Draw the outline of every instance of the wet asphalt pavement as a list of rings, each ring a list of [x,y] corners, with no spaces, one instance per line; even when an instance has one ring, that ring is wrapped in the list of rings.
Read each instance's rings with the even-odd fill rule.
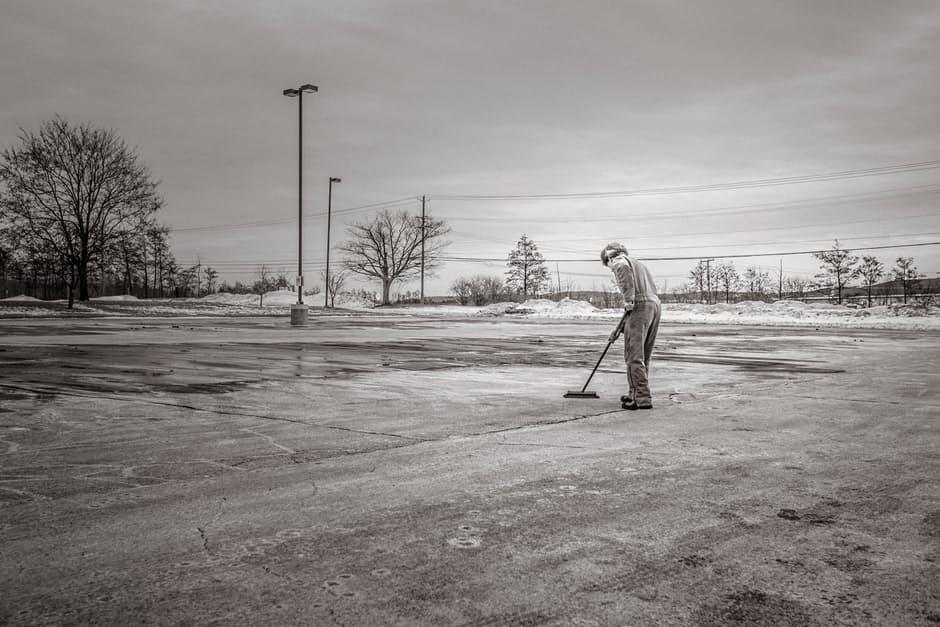
[[[928,624],[940,621],[940,334],[879,331],[670,326],[662,328],[652,376],[655,409],[649,413],[619,410],[625,377],[618,350],[612,350],[591,385],[599,400],[565,400],[563,392],[581,387],[610,332],[606,323],[421,318],[391,315],[332,315],[296,330],[283,319],[128,319],[0,320],[0,623],[569,625],[574,624]]]

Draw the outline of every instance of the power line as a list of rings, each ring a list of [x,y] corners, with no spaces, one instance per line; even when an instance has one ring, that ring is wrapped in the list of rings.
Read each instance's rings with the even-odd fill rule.
[[[293,223],[297,222],[296,216],[290,217],[226,224],[205,225],[172,229],[173,233],[202,231],[209,230],[223,230]],[[345,208],[333,211],[333,215],[353,213],[374,208],[392,208],[418,202],[416,198],[406,197],[399,199]],[[306,214],[305,217],[326,217],[326,212]]]
[[[877,191],[806,198],[793,200],[701,209],[666,212],[640,213],[625,212],[620,215],[592,216],[586,217],[581,214],[549,217],[540,215],[538,219],[539,224],[552,223],[566,223],[575,220],[581,223],[606,222],[626,219],[635,220],[640,219],[654,221],[681,218],[703,218],[715,216],[747,214],[763,209],[762,214],[772,211],[817,209],[861,202],[871,202],[896,198],[940,194],[940,188],[935,187],[935,182],[927,185],[895,188]],[[532,216],[520,217],[453,217],[443,216],[448,221],[467,221],[477,223],[515,223],[531,221]]]
[[[725,255],[713,255],[713,257],[726,259],[731,258],[763,257],[770,256],[787,256],[813,254],[827,252],[831,249],[819,249],[817,250],[795,251],[768,253],[731,254]],[[851,251],[859,251],[878,250],[900,248],[940,245],[940,241],[929,242],[885,245],[875,246],[852,247]],[[645,260],[650,261],[665,261],[688,260],[700,259],[701,255],[688,257],[646,257]]]
[[[794,226],[767,227],[758,229],[726,229],[708,232],[700,231],[685,233],[668,233],[668,237],[686,237],[691,236],[758,233],[773,231],[786,231],[821,227],[889,221],[896,221],[940,216],[940,213],[931,213],[908,216],[895,216],[853,220],[846,220],[824,223],[802,224]],[[566,239],[543,239],[539,241],[546,242],[563,241],[567,242],[586,241],[596,241],[597,238],[568,238]],[[631,241],[655,239],[662,239],[662,235],[630,237]]]
[[[788,185],[824,181],[851,179],[924,171],[940,168],[940,160],[928,161],[866,168],[860,169],[774,178],[745,180],[700,185],[648,188],[622,191],[543,194],[504,194],[482,195],[436,195],[433,199],[450,201],[459,200],[533,200],[587,198],[609,198],[645,195],[656,195],[690,193]]]
[[[710,244],[676,245],[654,248],[642,248],[646,251],[665,250],[690,249],[694,250],[757,246],[769,246],[785,244],[801,244],[828,241],[828,239],[808,239],[765,242],[730,243]],[[916,233],[885,235],[872,235],[856,237],[838,238],[842,241],[870,240],[925,236],[930,235],[940,235],[940,232]],[[579,253],[583,251],[556,247],[554,250],[561,252]],[[592,261],[589,259],[583,259],[579,261]]]
[[[740,258],[774,256],[780,256],[803,255],[827,252],[831,249],[758,253],[722,254],[709,254],[715,258]],[[851,251],[860,251],[940,245],[940,241],[929,242],[851,247]],[[505,258],[459,257],[442,257],[441,261],[464,262],[487,262],[506,261]],[[668,257],[637,257],[647,261],[663,261],[696,260],[701,259],[703,255]],[[552,259],[547,258],[543,260],[547,263],[563,262],[568,263],[581,263],[585,262],[596,263],[596,259],[583,259],[579,258],[567,259],[556,258]]]
[[[295,259],[282,258],[276,259],[236,260],[232,259],[212,261],[202,257],[201,264],[224,269],[235,267],[256,267],[262,265],[278,266],[296,263]],[[757,242],[733,244],[674,246],[648,250],[702,249],[709,248],[730,248],[744,246],[768,246],[776,244],[794,244],[827,241],[826,240],[797,240],[770,242]],[[709,253],[708,256],[723,258],[791,255],[798,254],[808,254],[828,249],[806,251],[788,252],[718,254]],[[505,262],[506,257],[493,257],[445,255],[440,257],[440,261]],[[899,235],[867,236],[848,238],[838,238],[841,242],[859,240],[887,239],[901,237],[912,237],[928,235],[940,235],[940,231],[927,233],[912,233]],[[871,250],[904,247],[912,247],[933,245],[940,242],[918,242],[912,243],[852,247],[848,250]],[[596,262],[594,256],[590,258],[545,258],[546,262],[560,262],[571,263]],[[685,257],[664,257],[660,258],[640,257],[647,260],[680,260],[701,258],[702,254]],[[325,259],[304,260],[304,266],[314,268],[325,266]],[[182,266],[194,265],[200,260],[176,260]],[[578,252],[571,250],[567,252]]]

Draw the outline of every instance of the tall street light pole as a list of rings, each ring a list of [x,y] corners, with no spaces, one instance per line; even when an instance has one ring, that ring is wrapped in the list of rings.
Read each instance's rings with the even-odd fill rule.
[[[330,254],[330,238],[331,216],[332,190],[333,183],[341,183],[341,178],[335,177],[329,177],[328,202],[327,238],[326,247],[326,259],[325,282],[325,297],[324,308],[330,307],[329,297],[330,298],[329,268]]]
[[[303,157],[303,114],[302,97],[304,93],[313,93],[318,91],[317,85],[305,84],[297,88],[283,89],[283,95],[291,98],[298,97],[299,122],[298,127],[299,146],[298,151],[298,267],[297,282],[298,300],[296,304],[291,306],[291,325],[305,325],[307,318],[307,308],[303,303],[303,290],[302,237],[303,230],[302,217],[303,213],[302,209]]]

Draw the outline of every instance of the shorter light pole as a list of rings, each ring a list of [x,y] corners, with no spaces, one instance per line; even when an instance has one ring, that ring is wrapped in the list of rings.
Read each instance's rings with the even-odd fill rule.
[[[324,308],[330,307],[330,291],[329,274],[330,252],[331,207],[332,199],[332,187],[334,183],[340,183],[342,180],[338,177],[329,177],[328,200],[328,207],[327,226],[326,233],[327,237],[326,244],[326,258],[325,281],[324,291],[325,293],[325,299]]]

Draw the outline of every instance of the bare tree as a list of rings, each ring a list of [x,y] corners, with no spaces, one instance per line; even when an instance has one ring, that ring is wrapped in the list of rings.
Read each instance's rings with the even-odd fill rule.
[[[876,257],[869,255],[864,255],[856,272],[862,278],[867,289],[867,306],[872,307],[872,290],[873,286],[884,274],[884,268],[882,263]]]
[[[174,273],[176,262],[169,245],[169,228],[165,225],[152,225],[146,232],[146,245],[148,250],[149,262],[152,267],[152,286],[155,294],[162,298],[166,295],[166,290]],[[145,297],[150,296],[145,293]]]
[[[705,295],[707,279],[706,278],[706,262],[701,259],[692,269],[689,274],[690,286],[694,288],[699,292],[700,298],[703,302],[706,300]]]
[[[894,272],[895,277],[901,284],[903,295],[903,302],[906,304],[916,282],[922,276],[918,271],[915,265],[912,257],[897,257]]]
[[[390,305],[390,289],[395,280],[404,280],[418,276],[422,266],[422,241],[424,245],[424,268],[429,274],[441,265],[441,254],[448,243],[444,238],[451,231],[443,221],[427,217],[422,228],[422,219],[411,215],[405,211],[381,210],[371,221],[354,224],[347,229],[350,239],[338,247],[347,254],[344,264],[349,271],[358,275],[380,280],[382,284],[382,305]]]
[[[344,269],[330,273],[328,281],[325,276],[325,272],[321,272],[321,277],[325,282],[326,297],[328,298],[330,308],[335,307],[335,300],[337,295],[341,293],[348,279],[348,272]]]
[[[847,283],[857,274],[856,266],[858,258],[852,255],[851,251],[841,248],[836,238],[832,249],[813,254],[821,263],[822,274],[817,277],[830,280],[835,289],[838,304],[842,304],[842,291]]]
[[[73,125],[64,119],[57,117],[42,123],[37,133],[21,129],[18,146],[3,151],[0,157],[0,181],[5,189],[0,211],[18,229],[41,242],[59,258],[66,260],[75,273],[80,301],[89,299],[88,283],[89,265],[101,261],[109,244],[118,240],[123,231],[131,230],[161,207],[162,200],[147,168],[138,162],[138,157],[114,131],[95,128],[88,124]]]
[[[206,267],[203,271],[206,281],[207,286],[206,290],[208,294],[214,293],[215,284],[217,280],[218,276],[218,272],[214,268],[210,267]]]
[[[6,242],[6,233],[4,229],[0,228],[0,298],[4,298],[8,296],[7,285],[8,272],[12,269],[13,261],[12,251]]]
[[[714,272],[717,283],[724,292],[725,296],[725,302],[730,303],[731,297],[731,293],[736,291],[740,287],[741,279],[732,261],[727,263],[716,265]]]
[[[475,305],[484,305],[495,302],[499,299],[503,289],[503,283],[501,278],[495,276],[478,275],[471,277],[461,277],[452,282],[451,289],[460,305],[466,305],[471,303]]]
[[[493,303],[499,301],[504,291],[504,287],[503,280],[497,276],[482,276],[479,285],[480,292],[484,301],[482,304]]]
[[[764,298],[767,289],[770,284],[770,277],[768,273],[760,271],[756,266],[751,266],[746,269],[743,280],[744,284],[746,284],[748,289],[748,298],[755,300],[760,300]]]
[[[257,273],[256,275],[258,278],[253,287],[254,293],[259,294],[259,307],[263,307],[263,300],[264,294],[270,290],[274,282],[274,278],[270,269],[265,264],[261,264],[257,269]]]
[[[501,278],[496,276],[477,275],[470,280],[471,298],[472,302],[476,305],[483,305],[496,302],[503,290],[503,282]]]
[[[784,282],[785,290],[789,297],[798,299],[802,299],[805,295],[806,291],[810,285],[810,281],[800,276],[792,276],[786,278]]]
[[[450,289],[457,299],[458,304],[463,305],[467,305],[471,302],[473,291],[473,278],[459,277],[452,282]]]

